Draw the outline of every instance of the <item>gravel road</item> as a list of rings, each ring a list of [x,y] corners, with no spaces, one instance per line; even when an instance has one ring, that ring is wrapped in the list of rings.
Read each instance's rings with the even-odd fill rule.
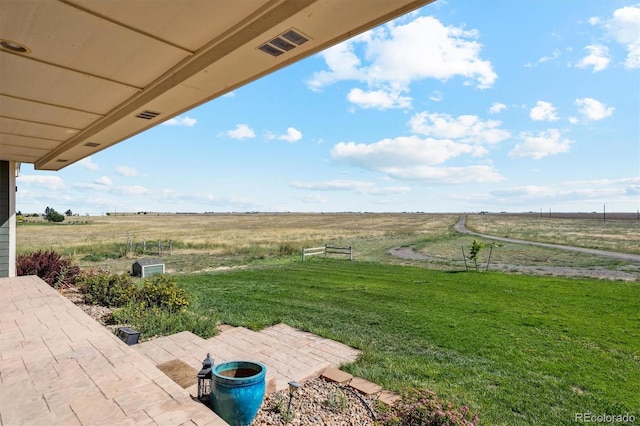
[[[549,248],[559,249],[573,251],[590,254],[623,260],[640,263],[640,255],[615,252],[593,249],[570,246],[545,243],[529,241],[483,234],[472,231],[466,228],[466,215],[461,215],[458,221],[454,226],[455,230],[460,233],[474,235],[489,239],[505,242],[520,244],[534,245]]]
[[[517,265],[497,263],[490,264],[491,270],[497,270],[537,275],[573,277],[634,281],[640,281],[640,273],[607,269],[599,267],[587,268],[535,265]],[[607,257],[632,262],[640,265],[640,256],[631,254],[584,248],[528,241],[477,233],[466,228],[466,215],[461,215],[454,228],[457,232],[510,243],[534,245],[548,248],[566,250]],[[396,257],[411,260],[420,260],[438,262],[443,261],[417,252],[412,247],[395,247],[388,252]]]

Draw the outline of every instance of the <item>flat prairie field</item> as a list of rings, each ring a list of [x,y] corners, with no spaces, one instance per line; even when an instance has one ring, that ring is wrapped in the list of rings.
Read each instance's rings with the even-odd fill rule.
[[[17,254],[50,249],[72,257],[82,267],[96,267],[118,272],[130,270],[132,260],[142,255],[158,256],[158,242],[162,245],[162,256],[169,272],[186,273],[204,272],[227,267],[244,266],[251,262],[284,262],[300,257],[302,249],[326,244],[344,247],[352,246],[356,260],[412,265],[448,270],[466,268],[461,255],[461,247],[469,247],[474,237],[454,232],[453,226],[459,218],[458,214],[394,213],[272,213],[168,214],[149,213],[83,217],[73,216],[59,224],[47,223],[38,218],[28,218],[17,227]],[[548,218],[524,214],[515,215],[499,214],[485,215],[467,214],[467,226],[472,230],[493,235],[640,254],[640,225],[634,215],[616,216],[610,214],[608,221],[597,220],[593,215]],[[492,265],[506,271],[537,266],[620,269],[632,274],[640,273],[640,264],[631,264],[598,257],[515,244],[506,244],[491,253]],[[400,258],[388,252],[395,247],[407,247],[419,256],[412,258]],[[490,250],[483,249],[480,260],[484,262]],[[147,249],[144,254],[140,252],[144,241]],[[168,255],[169,240],[173,251]]]
[[[324,214],[280,213],[230,214],[161,214],[72,217],[59,224],[45,223],[38,219],[18,225],[18,251],[28,251],[44,248],[63,248],[90,246],[94,244],[125,244],[129,238],[139,241],[171,240],[179,247],[203,249],[234,245],[239,246],[255,244],[278,244],[287,242],[317,244],[332,240],[367,236],[372,237],[397,234],[422,234],[429,235],[444,231],[457,220],[458,215],[430,214]]]

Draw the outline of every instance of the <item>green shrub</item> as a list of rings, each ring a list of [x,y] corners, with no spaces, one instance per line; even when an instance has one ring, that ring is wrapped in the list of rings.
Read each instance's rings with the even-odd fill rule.
[[[187,293],[183,289],[178,287],[175,278],[162,274],[158,274],[149,278],[144,281],[142,286],[137,293],[137,299],[144,304],[145,308],[156,308],[165,309],[171,312],[176,312],[186,308],[189,304]]]
[[[90,271],[84,273],[77,286],[81,293],[83,293],[86,303],[110,307],[117,307],[122,306],[131,300],[136,297],[136,287],[131,277],[127,275],[113,274],[103,271]]]
[[[36,275],[55,288],[74,285],[76,282],[80,273],[80,268],[72,263],[71,258],[64,258],[59,254],[53,251],[39,251],[28,254],[18,256],[16,259],[16,273],[18,276],[31,275]]]
[[[404,425],[427,426],[450,426],[454,425],[473,426],[478,423],[478,417],[470,412],[467,406],[459,408],[454,407],[453,404],[440,400],[434,392],[426,389],[412,389],[405,392],[400,400],[394,404],[391,408],[382,413],[377,424],[384,426],[400,426]]]
[[[114,323],[127,325],[140,332],[144,339],[155,336],[168,335],[184,331],[189,331],[201,337],[206,339],[217,334],[217,319],[213,312],[208,313],[205,315],[184,309],[176,312],[171,312],[165,309],[161,309],[157,307],[147,308],[143,302],[138,301],[136,302],[131,302],[113,311],[112,316]]]

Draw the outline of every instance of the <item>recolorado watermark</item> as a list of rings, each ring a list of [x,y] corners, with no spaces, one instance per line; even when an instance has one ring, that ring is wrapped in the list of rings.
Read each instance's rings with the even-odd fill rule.
[[[587,412],[583,413],[575,413],[574,418],[575,422],[589,423],[602,424],[614,424],[618,423],[625,424],[635,424],[635,416],[627,413],[625,414],[599,414]]]

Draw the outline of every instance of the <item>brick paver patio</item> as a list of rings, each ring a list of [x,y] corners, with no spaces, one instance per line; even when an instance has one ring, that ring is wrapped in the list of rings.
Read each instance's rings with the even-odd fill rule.
[[[217,336],[205,340],[189,332],[183,332],[131,346],[127,345],[67,299],[37,277],[0,278],[0,426],[57,425],[226,425],[213,411],[193,399],[197,392],[197,385],[184,389],[162,372],[156,365],[178,360],[198,371],[207,353],[211,353],[216,363],[234,360],[253,360],[267,365],[268,392],[285,389],[290,380],[301,382],[318,376],[326,369],[355,361],[360,352],[345,345],[281,324],[256,332],[240,327],[227,327]]]
[[[176,384],[150,362],[37,277],[0,278],[0,422],[1,426],[84,425],[227,425],[213,411],[192,399],[188,391]]]

